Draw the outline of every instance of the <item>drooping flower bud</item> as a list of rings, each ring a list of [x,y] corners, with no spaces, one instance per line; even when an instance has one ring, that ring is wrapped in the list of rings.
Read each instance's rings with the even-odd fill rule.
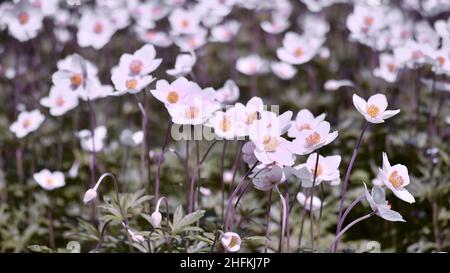
[[[88,203],[97,197],[97,192],[94,188],[90,188],[92,189],[87,190],[84,196],[83,201],[86,205]]]

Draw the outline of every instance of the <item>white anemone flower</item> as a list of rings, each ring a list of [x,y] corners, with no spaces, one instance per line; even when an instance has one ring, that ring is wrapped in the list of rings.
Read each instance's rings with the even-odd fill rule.
[[[385,152],[383,154],[383,168],[379,170],[379,177],[386,187],[390,189],[397,197],[406,202],[411,203],[415,202],[414,196],[407,190],[405,188],[410,182],[410,180],[407,167],[401,164],[397,164],[392,167]]]
[[[45,120],[45,116],[37,109],[36,110],[30,111],[22,111],[18,116],[17,120],[11,124],[9,128],[12,133],[14,133],[17,138],[22,138],[29,134],[30,133],[37,130]]]
[[[372,96],[366,101],[354,93],[353,98],[353,102],[355,107],[365,118],[368,122],[377,124],[378,123],[383,123],[387,119],[392,117],[398,114],[401,110],[386,110],[388,105],[386,97],[384,94],[379,94],[379,93]]]
[[[43,189],[48,190],[53,190],[57,188],[63,187],[65,184],[65,180],[64,175],[62,172],[58,171],[52,172],[47,169],[44,169],[39,172],[32,175],[34,179]]]

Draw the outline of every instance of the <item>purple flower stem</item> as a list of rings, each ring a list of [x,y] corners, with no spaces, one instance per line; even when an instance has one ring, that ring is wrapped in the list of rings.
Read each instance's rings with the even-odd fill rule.
[[[221,216],[222,220],[224,216],[225,198],[225,193],[224,174],[224,167],[226,151],[227,144],[227,140],[224,140],[223,145],[223,147],[221,157],[220,176],[221,197]]]
[[[361,144],[363,136],[365,132],[369,125],[369,121],[366,121],[364,125],[352,155],[351,160],[347,169],[342,188],[339,210],[338,219],[338,223],[340,223],[342,218],[343,209],[344,203],[346,196],[348,184],[352,168],[356,158],[358,151],[359,148]],[[341,229],[341,228],[338,224],[336,231],[336,236],[340,233]],[[337,239],[333,251],[336,251],[337,247],[338,247],[339,239]]]
[[[161,166],[165,151],[168,144],[170,140],[170,134],[172,126],[172,122],[173,121],[169,120],[168,125],[165,136],[165,139],[158,158],[157,166],[157,170],[155,188],[155,195],[154,193],[155,198],[154,199],[156,203],[159,199],[160,185]]]
[[[337,245],[338,242],[337,242],[344,233],[353,226],[360,222],[369,218],[375,215],[375,211],[372,211],[372,212],[355,220],[349,224],[341,231],[339,233],[333,241],[331,245],[331,246],[336,245]]]
[[[268,198],[266,214],[266,223],[265,230],[266,228],[265,235],[266,238],[265,243],[265,248],[264,253],[267,253],[268,243],[269,234],[270,216],[272,201],[272,189],[270,189],[270,191],[268,193]]]
[[[319,163],[319,150],[317,150],[316,155],[316,159],[314,171],[313,182],[310,193],[310,206],[309,210],[310,222],[311,242],[311,249],[314,250],[314,238],[313,219],[313,208],[312,210],[313,202],[312,202],[314,195],[314,189],[316,185],[317,173],[317,171]]]
[[[214,146],[217,142],[217,140],[215,140],[208,148],[201,160],[200,159],[196,162],[198,162],[191,178],[191,180],[189,186],[189,191],[188,210],[190,214],[194,209],[194,201],[195,195],[194,197],[195,187],[195,183],[197,176],[198,176],[201,165],[205,160]]]
[[[225,215],[224,228],[225,232],[226,232],[231,229],[231,226],[229,222],[231,217],[230,218],[231,214],[232,206],[233,201],[240,189],[243,185],[245,181],[245,180],[248,176],[256,167],[258,163],[257,161],[247,172],[242,178],[240,182],[235,189],[231,195],[229,196],[227,210]]]

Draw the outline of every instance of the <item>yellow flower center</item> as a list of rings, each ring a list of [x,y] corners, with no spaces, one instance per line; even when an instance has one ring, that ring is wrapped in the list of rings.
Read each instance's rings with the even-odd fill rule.
[[[181,24],[182,28],[186,28],[189,27],[189,21],[187,19],[183,19],[181,22]]]
[[[56,105],[60,107],[64,105],[65,101],[63,97],[61,96],[59,96],[56,100]]]
[[[390,72],[392,73],[396,71],[397,70],[397,66],[393,63],[389,63],[387,66],[389,71]]]
[[[129,89],[136,89],[136,88],[138,84],[137,80],[135,79],[130,79],[126,81],[126,87]]]
[[[440,55],[437,59],[437,60],[439,64],[439,65],[443,66],[445,63],[445,58],[441,56]]]
[[[300,48],[299,47],[295,49],[294,53],[295,57],[299,58],[300,57],[304,54],[304,51]]]
[[[138,74],[142,71],[143,65],[143,63],[141,61],[137,60],[133,60],[130,64],[129,68],[132,74]]]
[[[95,26],[94,24],[94,32],[97,34],[99,34],[103,32],[103,24],[99,22],[96,22]]]
[[[31,120],[27,118],[23,121],[22,125],[25,129],[29,127],[31,124]]]
[[[279,145],[279,140],[278,142],[277,138],[267,135],[264,138],[263,142],[264,148],[265,151],[270,152],[275,151]]]
[[[167,100],[170,104],[177,103],[179,99],[179,96],[177,92],[175,91],[170,91],[167,96]]]
[[[190,119],[194,119],[197,118],[200,112],[199,108],[195,106],[191,106],[187,108],[185,112],[185,116]]]
[[[30,17],[28,13],[26,12],[20,12],[18,16],[19,23],[22,25],[26,24],[29,20]]]
[[[316,176],[317,177],[323,174],[324,170],[321,164],[318,164]],[[314,176],[315,170],[315,168],[311,168],[311,172]]]
[[[233,247],[238,245],[239,241],[239,238],[237,236],[233,235],[232,234],[230,241],[230,242],[228,246],[231,248],[233,248]]]
[[[46,181],[47,185],[52,186],[54,183],[55,182],[54,179],[50,178],[46,178],[48,179]]]
[[[404,182],[403,178],[399,175],[397,171],[393,171],[389,176],[388,180],[396,189],[401,187],[404,183]]]
[[[369,16],[366,16],[364,19],[364,24],[367,26],[371,26],[374,22],[375,21],[373,17]]]
[[[298,131],[302,131],[306,129],[312,130],[310,129],[312,129],[310,125],[310,124],[305,123],[303,124],[297,124],[297,126],[296,126],[298,130]]]
[[[368,106],[367,106],[366,110],[368,114],[371,118],[375,118],[380,113],[380,109],[376,106],[372,104]]]
[[[72,87],[76,88],[80,86],[82,84],[83,80],[83,76],[81,74],[77,73],[75,74],[74,74],[70,76],[70,80]]]
[[[224,115],[219,125],[219,128],[224,132],[226,132],[230,130],[231,128],[231,121],[225,116]]]
[[[319,133],[315,132],[314,132],[306,138],[306,144],[311,147],[311,146],[315,145],[320,142],[321,138]]]

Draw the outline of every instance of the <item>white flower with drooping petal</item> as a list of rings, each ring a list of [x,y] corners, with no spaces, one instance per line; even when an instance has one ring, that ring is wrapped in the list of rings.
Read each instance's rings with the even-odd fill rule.
[[[228,42],[237,35],[238,32],[240,27],[240,23],[236,20],[232,20],[224,23],[221,25],[216,26],[211,29],[211,37],[210,41],[215,42],[219,42],[224,43]]]
[[[311,208],[311,202],[312,204],[312,211],[316,211],[320,209],[322,202],[318,197],[314,196],[311,198],[310,196],[306,197],[304,193],[300,192],[296,195],[297,200],[303,208],[309,211]]]
[[[396,81],[397,79],[399,69],[402,67],[402,64],[396,59],[394,55],[386,53],[382,53],[379,57],[380,61],[379,67],[375,68],[373,72],[373,74],[377,77],[381,78],[388,82],[392,83]]]
[[[283,47],[277,49],[277,54],[278,58],[284,62],[291,64],[298,65],[308,62],[317,54],[323,43],[324,39],[319,37],[300,35],[294,32],[289,32],[285,34],[283,41]]]
[[[296,74],[297,73],[297,69],[293,66],[290,64],[283,62],[271,62],[271,69],[274,74],[279,78],[285,80],[289,80],[293,78]]]
[[[34,179],[43,189],[48,190],[53,190],[57,188],[63,187],[65,184],[65,180],[64,175],[62,172],[58,171],[52,172],[47,169],[44,169],[39,172],[32,175]]]
[[[226,251],[231,252],[235,252],[239,251],[241,244],[241,240],[240,236],[236,233],[232,232],[227,232],[222,235],[221,240],[222,245],[225,249]]]
[[[197,32],[200,25],[200,20],[198,16],[194,12],[181,9],[175,9],[168,18],[173,32],[177,35],[180,34],[193,34]]]
[[[238,58],[237,62],[236,63],[236,69],[240,72],[244,74],[249,76],[263,74],[267,73],[269,70],[269,62],[265,59],[256,54],[250,54],[250,55],[243,57]]]
[[[397,212],[391,209],[391,207],[386,200],[385,193],[384,189],[378,186],[373,186],[371,193],[369,192],[365,183],[364,182],[365,192],[365,196],[371,208],[377,215],[386,220],[391,221],[396,221],[405,222],[402,216]]]
[[[29,112],[25,111],[22,111],[18,116],[17,120],[13,123],[10,125],[9,130],[13,133],[14,133],[17,138],[22,138],[29,134],[30,133],[37,130],[45,120],[45,116],[37,109]]]
[[[222,88],[219,88],[216,92],[216,100],[223,104],[232,103],[233,103],[239,99],[240,94],[240,90],[236,83],[232,80],[227,80]]]
[[[392,167],[390,163],[386,154],[383,151],[383,168],[379,170],[379,177],[386,187],[390,189],[397,197],[406,202],[410,203],[414,203],[415,201],[414,197],[403,187],[407,186],[410,182],[410,180],[407,167],[401,164],[397,164]]]
[[[184,53],[177,56],[174,67],[175,68],[166,70],[166,73],[172,76],[177,77],[182,77],[190,73],[191,73],[192,70],[196,62],[196,57],[195,53],[192,51],[187,54]]]
[[[291,121],[291,125],[288,131],[288,136],[294,138],[298,136],[300,132],[306,129],[312,130],[312,129],[317,127],[322,121],[324,121],[326,115],[324,113],[316,117],[308,110],[307,109],[303,109],[298,112],[295,121]]]
[[[249,176],[254,178],[252,178],[252,182],[256,189],[263,191],[268,191],[272,189],[276,186],[285,181],[286,181],[286,177],[283,173],[283,169],[279,166],[275,165],[263,165],[262,163],[260,169],[255,168],[254,172]]]
[[[58,86],[52,86],[49,95],[45,97],[40,100],[40,104],[50,109],[50,114],[53,116],[60,116],[73,109],[78,106],[78,100],[79,102],[78,96],[75,92],[66,90]]]
[[[356,94],[353,94],[353,102],[355,107],[365,118],[368,122],[377,124],[378,123],[383,123],[387,119],[392,117],[398,114],[401,110],[386,110],[388,105],[387,100],[385,95],[381,94],[376,94],[370,97],[367,102]]]
[[[95,49],[100,49],[104,47],[111,39],[117,30],[114,25],[110,18],[100,12],[97,12],[93,10],[87,9],[83,11],[83,12],[80,20],[78,24],[77,40],[80,47],[92,47]]]
[[[337,131],[330,133],[330,123],[326,121],[322,121],[315,127],[311,129],[305,129],[301,131],[293,141],[291,150],[295,154],[302,155],[306,155],[330,143],[339,136]]]
[[[251,166],[258,162],[258,160],[255,155],[255,150],[256,146],[255,145],[252,141],[249,141],[245,143],[242,148],[242,157],[244,162]]]
[[[296,171],[294,173],[300,180],[302,184],[302,187],[308,188],[312,187],[314,178],[314,173],[316,172],[316,179],[315,184],[316,186],[325,181],[330,183],[330,185],[335,186],[339,185],[340,181],[340,174],[339,167],[341,160],[341,155],[323,157],[320,154],[317,169],[317,173],[315,169],[317,157],[317,152],[309,155],[306,163],[295,166]]]
[[[85,129],[78,132],[77,135],[80,140],[81,145],[82,149],[88,152],[98,152],[102,150],[104,146],[104,142],[106,138],[107,134],[107,128],[104,126],[100,126],[94,129],[94,136],[92,136],[92,134],[90,130]]]
[[[250,128],[250,138],[255,145],[254,153],[257,159],[262,163],[267,165],[275,163],[280,166],[292,166],[294,163],[294,157],[291,151],[291,147],[292,143],[280,136],[281,134],[280,125],[277,119],[271,119],[273,126],[268,126],[264,119],[255,121],[253,125]]]

